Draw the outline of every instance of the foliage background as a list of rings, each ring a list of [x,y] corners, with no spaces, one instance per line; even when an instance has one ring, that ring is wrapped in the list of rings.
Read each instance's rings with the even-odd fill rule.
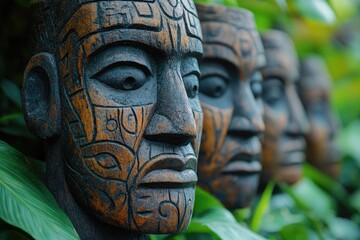
[[[360,150],[358,146],[360,139],[360,0],[198,0],[194,2],[205,2],[246,8],[254,12],[259,31],[265,31],[270,28],[276,28],[288,32],[294,41],[300,57],[314,52],[323,56],[333,78],[333,105],[342,124],[342,131],[339,135],[338,142],[343,152],[343,168],[340,184],[329,179],[309,167],[305,169],[306,180],[296,187],[280,186],[286,194],[281,199],[270,199],[274,185],[270,184],[251,211],[246,209],[237,211],[232,214],[224,209],[219,202],[203,191],[198,190],[194,218],[187,233],[173,236],[152,236],[153,239],[202,239],[209,239],[209,234],[216,239],[233,239],[239,234],[247,239],[262,239],[247,230],[245,226],[269,239],[304,239],[360,239],[356,229],[360,227]],[[28,132],[21,111],[20,88],[24,69],[31,56],[32,38],[32,18],[29,0],[0,0],[0,138],[26,155],[38,159],[43,160],[43,144]],[[0,214],[0,239],[11,239],[15,236],[20,239],[31,237],[16,228],[12,228],[2,222]],[[22,162],[23,166],[28,166],[29,161],[24,162],[21,154],[16,154],[9,160]],[[4,156],[1,151],[12,152],[11,148],[4,145],[0,150],[0,156]],[[3,175],[0,167],[0,187]]]

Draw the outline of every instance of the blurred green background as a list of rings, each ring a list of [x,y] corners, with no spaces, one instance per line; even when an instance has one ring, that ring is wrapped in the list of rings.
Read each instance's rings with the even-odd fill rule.
[[[305,180],[296,187],[280,186],[286,195],[276,199],[271,198],[273,186],[272,182],[251,209],[244,209],[230,213],[215,199],[198,189],[193,221],[185,234],[166,236],[151,236],[152,239],[235,239],[240,236],[247,236],[242,239],[263,239],[246,230],[247,228],[270,239],[355,239],[360,239],[358,232],[360,221],[360,146],[360,76],[360,0],[195,0],[195,2],[205,2],[249,9],[254,13],[259,30],[264,31],[270,28],[281,29],[289,33],[294,41],[300,58],[308,54],[316,53],[324,57],[333,79],[333,105],[342,125],[342,130],[337,138],[343,154],[343,168],[340,182],[335,182],[308,166],[305,169]],[[21,101],[20,94],[23,72],[30,57],[33,44],[32,35],[32,17],[29,0],[0,0],[0,138],[26,155],[43,160],[43,144],[28,132],[21,111]],[[0,239],[2,236],[3,224],[0,219]],[[31,236],[35,235],[28,231]]]

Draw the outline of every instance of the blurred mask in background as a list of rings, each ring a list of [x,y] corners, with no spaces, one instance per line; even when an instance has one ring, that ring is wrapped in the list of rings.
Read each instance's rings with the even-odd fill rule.
[[[261,116],[262,110],[261,96],[262,88],[262,79],[260,69],[265,65],[265,58],[261,41],[254,20],[252,13],[241,9],[234,9],[213,5],[197,5],[197,7],[204,38],[204,59],[200,65],[201,73],[199,95],[204,115],[204,124],[199,159],[198,173],[200,186],[215,195],[227,208],[231,209],[247,207],[251,202],[257,190],[261,167],[260,160],[261,150],[260,137],[265,127]]]
[[[264,78],[263,93],[265,132],[263,142],[262,162],[263,166],[262,179],[262,186],[273,178],[289,184],[293,184],[300,180],[302,175],[302,166],[305,159],[305,134],[308,128],[308,122],[302,105],[297,92],[295,86],[299,79],[299,66],[297,56],[291,40],[286,33],[275,30],[270,31],[262,34],[262,41],[264,46],[267,64],[262,70],[263,80]]]
[[[340,171],[340,152],[335,143],[335,137],[339,127],[337,120],[335,117],[331,107],[331,77],[323,60],[317,56],[310,56],[302,60],[301,65],[301,81],[299,81],[299,90],[300,96],[310,123],[310,130],[306,136],[307,147],[306,148],[306,158],[309,163],[333,178],[338,178]]]

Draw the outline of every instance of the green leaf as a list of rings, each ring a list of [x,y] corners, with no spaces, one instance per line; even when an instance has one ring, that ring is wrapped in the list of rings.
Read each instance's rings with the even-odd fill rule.
[[[262,219],[268,208],[270,204],[272,194],[274,187],[274,182],[270,182],[266,187],[257,205],[250,223],[250,229],[251,229],[256,232],[258,231],[261,225]]]
[[[302,240],[309,239],[309,236],[308,229],[305,225],[300,223],[295,223],[297,224],[293,224],[286,226],[282,229],[281,228],[280,234],[283,240]]]
[[[276,0],[276,2],[280,8],[284,10],[288,10],[288,6],[286,0]]]
[[[20,90],[17,85],[13,82],[8,80],[4,80],[0,82],[0,87],[5,95],[6,96],[20,109],[21,109],[21,97]]]
[[[14,113],[12,114],[5,115],[1,117],[0,118],[0,123],[5,125],[9,124],[10,121],[20,121],[24,118],[22,113]]]
[[[201,188],[202,187],[197,186],[196,188],[195,195],[194,212],[193,212],[195,217],[196,216],[202,213],[207,210],[217,208],[221,208],[221,209],[225,208],[221,202],[216,198],[206,191]]]
[[[333,202],[322,190],[316,187],[317,186],[308,179],[304,179],[299,183],[292,187],[289,186],[283,183],[278,183],[278,184],[282,191],[288,194],[294,201],[299,210],[303,213],[310,222],[311,227],[315,230],[319,238],[325,240],[325,232],[323,231],[326,220],[334,216]]]
[[[348,204],[348,196],[349,194],[347,192],[339,182],[331,178],[314,167],[308,164],[304,164],[304,168],[303,169],[304,175],[312,180],[318,185],[322,188],[324,189],[337,199],[346,205]]]
[[[232,214],[228,210],[224,209],[216,208],[218,209],[210,209],[205,212],[199,217],[193,218],[188,229],[187,229],[186,233],[209,233],[216,236],[218,238],[223,240],[236,239],[259,240],[264,240],[264,238],[252,232],[245,227],[237,223],[235,219]]]
[[[239,209],[232,211],[232,213],[235,218],[237,222],[243,222],[248,219],[249,219],[249,218],[251,214],[251,209],[249,208],[245,208],[243,209]]]
[[[294,0],[294,2],[300,14],[305,18],[325,23],[330,24],[334,23],[336,21],[336,17],[335,14],[329,4],[324,0]]]
[[[331,218],[328,222],[329,228],[333,236],[337,239],[356,240],[360,239],[360,233],[359,226],[356,224],[347,219],[341,218],[336,218]]]
[[[359,188],[356,192],[351,195],[350,200],[350,204],[353,208],[357,210],[358,213],[360,213],[360,190]]]
[[[333,216],[335,213],[334,209],[335,205],[334,200],[310,180],[305,177],[302,181],[292,187],[292,192],[291,197],[292,195],[297,203],[301,202],[304,208],[316,215],[320,219],[325,219],[325,220],[329,217]]]
[[[21,153],[4,142],[0,140],[0,218],[6,222],[23,230],[36,239],[42,239],[46,240],[57,239],[79,239],[79,238],[68,217],[60,208],[46,187],[34,174],[29,171],[29,167]]]
[[[273,233],[277,233],[282,229],[287,226],[305,222],[305,216],[300,212],[298,212],[294,202],[287,194],[278,193],[273,195],[270,204],[269,211],[264,215],[262,219],[262,223],[260,229],[261,232]]]

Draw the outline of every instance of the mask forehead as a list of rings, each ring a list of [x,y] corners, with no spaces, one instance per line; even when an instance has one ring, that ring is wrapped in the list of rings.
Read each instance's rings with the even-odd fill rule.
[[[241,9],[234,9],[217,6],[211,6],[198,4],[197,7],[201,24],[202,30],[204,34],[204,58],[220,59],[231,63],[239,69],[240,75],[243,79],[247,77],[257,68],[264,66],[265,62],[264,50],[255,24],[253,15],[251,12]]]
[[[62,44],[66,43],[68,37],[71,32],[75,32],[80,40],[83,44],[86,56],[89,56],[101,47],[105,45],[117,42],[130,42],[132,41],[150,46],[166,52],[202,53],[201,39],[202,39],[201,31],[194,4],[190,1],[173,1],[160,0],[156,1],[106,1],[92,2],[81,5],[79,8],[67,22],[62,29],[60,36],[60,40]]]
[[[299,65],[295,49],[291,40],[288,35],[282,32],[274,30],[264,33],[261,37],[265,51],[266,60],[266,65],[262,71],[265,78],[268,76],[278,76],[283,78],[283,80],[293,82],[298,79],[299,75]]]
[[[325,93],[329,93],[331,89],[331,77],[328,71],[324,62],[320,57],[314,56],[309,57],[305,58],[301,61],[301,79],[299,82],[299,86],[301,91],[306,91],[310,90],[321,91]]]

